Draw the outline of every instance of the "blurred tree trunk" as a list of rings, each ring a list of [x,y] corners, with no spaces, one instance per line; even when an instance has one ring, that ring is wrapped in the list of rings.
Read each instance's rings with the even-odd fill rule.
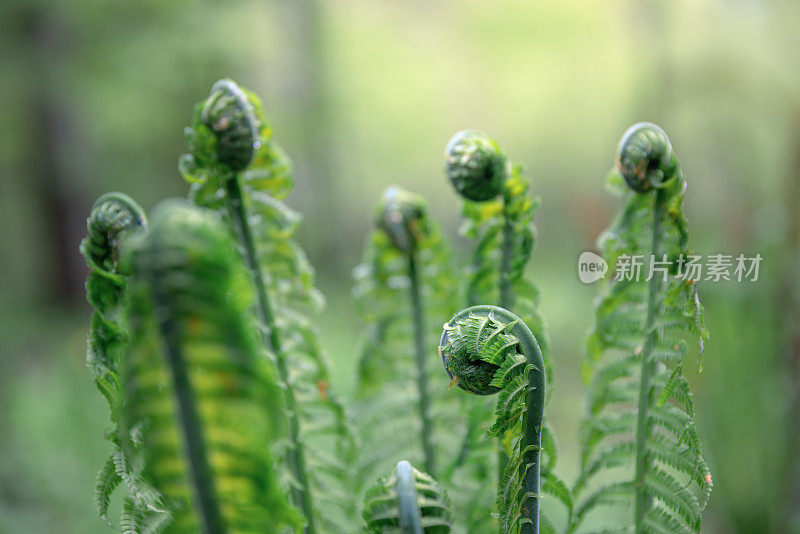
[[[41,260],[48,266],[42,284],[45,299],[51,303],[64,305],[77,303],[83,293],[83,267],[76,249],[83,232],[84,216],[80,196],[73,190],[76,180],[72,179],[70,167],[63,156],[71,152],[73,138],[75,133],[68,106],[54,90],[61,85],[53,82],[53,72],[63,65],[68,48],[63,26],[42,8],[31,8],[22,19],[23,49],[28,49],[30,73],[26,104],[30,127],[26,153],[18,166],[31,190],[42,226],[41,246],[34,248],[33,253],[44,254]],[[73,152],[72,157],[81,157]]]
[[[315,256],[314,263],[324,263],[335,268],[342,268],[339,250],[343,234],[334,230],[341,227],[339,175],[335,163],[334,151],[337,134],[333,129],[329,74],[330,62],[326,56],[326,30],[323,22],[324,10],[320,0],[295,0],[291,6],[297,70],[296,94],[301,131],[302,152],[295,158],[298,180],[297,186],[305,206],[304,215],[306,221],[303,227],[304,237],[309,249]]]

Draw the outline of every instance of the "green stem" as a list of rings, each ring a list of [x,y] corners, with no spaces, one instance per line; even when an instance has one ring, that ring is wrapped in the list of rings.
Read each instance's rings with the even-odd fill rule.
[[[513,249],[513,224],[509,215],[509,209],[510,197],[508,191],[504,189],[503,194],[503,206],[502,251],[501,264],[499,276],[499,306],[505,309],[509,309],[513,307],[513,300],[510,276],[511,264]],[[509,458],[501,442],[498,449],[498,472],[499,480],[502,480]]]
[[[636,457],[634,487],[635,493],[635,526],[637,534],[643,532],[644,522],[645,517],[652,504],[652,499],[645,493],[644,481],[648,466],[646,448],[649,427],[648,422],[648,410],[652,400],[650,392],[651,377],[654,371],[654,364],[651,358],[652,351],[658,335],[655,322],[660,306],[658,298],[663,280],[654,274],[649,283],[646,321],[645,325],[646,339],[641,353],[642,365],[637,415]],[[665,214],[665,195],[663,190],[659,188],[656,192],[653,218],[651,251],[653,260],[658,257],[663,233],[662,224]]]
[[[402,461],[398,463],[396,470],[396,488],[399,511],[400,532],[403,534],[423,534],[421,515],[415,485],[415,476],[411,465],[406,461]]]
[[[410,282],[410,292],[415,338],[417,380],[419,399],[418,407],[422,424],[422,440],[425,470],[429,476],[436,477],[435,468],[435,454],[432,440],[433,426],[430,414],[430,402],[428,388],[427,354],[425,338],[425,330],[424,311],[421,301],[421,291],[416,261],[416,254],[413,250],[409,256],[408,270]]]
[[[152,283],[155,308],[161,333],[165,343],[167,360],[171,369],[179,414],[179,420],[184,436],[184,446],[188,456],[190,476],[195,489],[196,505],[200,514],[203,534],[218,534],[224,532],[223,520],[218,504],[215,487],[208,461],[207,450],[200,422],[194,395],[188,376],[186,363],[180,342],[180,333],[177,326],[168,313],[164,313],[164,304],[166,300],[161,289],[158,277],[153,276]]]
[[[292,488],[292,499],[294,504],[300,507],[307,521],[304,531],[307,534],[315,534],[316,530],[314,520],[312,496],[309,488],[304,447],[299,438],[300,430],[297,401],[290,381],[285,354],[282,349],[279,336],[264,279],[258,262],[252,233],[248,223],[238,176],[234,174],[225,183],[230,215],[236,227],[239,238],[244,249],[246,264],[251,273],[256,292],[259,317],[268,332],[267,341],[275,357],[277,370],[280,379],[284,385],[284,399],[289,430],[290,445],[287,451],[287,462],[298,487]]]

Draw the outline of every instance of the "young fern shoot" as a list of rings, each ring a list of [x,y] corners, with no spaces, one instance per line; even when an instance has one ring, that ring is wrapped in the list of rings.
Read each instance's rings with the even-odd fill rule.
[[[344,409],[330,389],[328,368],[320,349],[316,332],[308,315],[321,309],[323,298],[314,285],[314,272],[303,251],[293,238],[301,217],[280,201],[291,189],[290,165],[279,146],[273,141],[258,98],[229,80],[221,80],[212,87],[211,95],[196,107],[192,126],[185,131],[191,152],[182,157],[179,166],[182,174],[191,184],[190,199],[198,205],[216,210],[227,223],[238,243],[238,248],[248,268],[256,296],[255,310],[262,330],[264,346],[274,362],[283,391],[289,430],[289,440],[285,453],[294,504],[301,508],[308,522],[305,532],[312,534],[320,527],[331,532],[349,530],[355,514],[352,498],[346,492],[350,477],[348,463],[352,461],[353,443]]]
[[[126,237],[133,233],[145,230],[146,222],[144,211],[133,199],[121,193],[108,193],[97,199],[91,210],[87,223],[87,237],[80,243],[80,250],[86,261],[89,271],[86,282],[87,299],[93,308],[90,325],[86,361],[98,389],[105,399],[109,407],[112,426],[106,433],[106,437],[112,444],[112,452],[98,473],[94,493],[94,500],[101,517],[111,524],[107,515],[111,495],[122,482],[126,490],[126,499],[143,513],[147,510],[153,512],[157,510],[157,496],[140,485],[125,458],[120,442],[129,440],[129,436],[122,436],[119,431],[121,409],[124,404],[120,379],[120,368],[122,357],[126,350],[128,338],[123,319],[125,293],[127,286],[127,275],[120,267],[120,245]]]
[[[541,440],[545,394],[545,372],[540,348],[533,334],[521,319],[506,309],[483,305],[469,308],[458,313],[445,325],[440,344],[440,352],[445,369],[455,385],[467,392],[479,395],[499,394],[495,422],[489,431],[490,436],[502,437],[513,428],[519,429],[512,444],[510,457],[499,485],[497,494],[498,516],[502,533],[539,533],[539,519]]]
[[[214,215],[182,201],[167,201],[156,208],[149,233],[129,239],[125,260],[132,272],[127,319],[132,340],[124,364],[125,404],[123,410],[124,427],[140,446],[130,449],[129,457],[141,456],[141,477],[157,490],[169,514],[149,523],[134,513],[127,528],[129,532],[218,533],[228,532],[259,533],[299,527],[303,520],[282,489],[269,448],[285,430],[285,419],[278,415],[283,408],[279,385],[270,364],[260,356],[256,327],[248,310],[253,298],[244,269],[233,249],[228,233]]]
[[[492,491],[484,482],[491,465],[490,445],[480,438],[462,444],[451,436],[465,434],[470,424],[460,414],[469,413],[471,422],[474,414],[484,412],[477,399],[449,396],[437,364],[431,362],[442,325],[456,310],[457,287],[448,249],[438,226],[429,216],[425,201],[419,196],[394,186],[386,190],[377,209],[377,227],[368,238],[363,263],[355,269],[354,303],[367,328],[362,356],[359,363],[356,408],[363,451],[358,460],[361,486],[366,486],[401,457],[425,466],[425,470],[435,475],[452,490],[454,509],[469,532],[484,532],[491,527],[490,506]]]
[[[633,270],[622,269],[605,285],[596,307],[595,324],[587,340],[587,354],[582,376],[588,385],[585,419],[581,426],[582,468],[574,489],[581,502],[574,519],[573,530],[598,506],[616,504],[633,506],[629,517],[611,528],[631,527],[638,532],[700,532],[701,514],[713,486],[709,469],[703,457],[695,424],[692,397],[682,369],[692,335],[699,340],[700,355],[708,337],[695,281],[687,278],[682,271],[688,253],[688,227],[682,208],[687,184],[667,135],[652,123],[638,123],[625,132],[619,144],[616,165],[609,178],[611,186],[628,192],[625,206],[609,229],[598,238],[598,247],[608,265],[622,265],[644,255],[653,262],[646,280]],[[633,466],[632,474],[624,470],[625,466]]]
[[[446,493],[431,476],[414,469],[408,461],[400,461],[391,475],[382,478],[367,491],[363,515],[367,532],[374,534],[447,534],[451,532],[452,518],[449,501]]]
[[[454,134],[445,148],[446,173],[455,190],[464,198],[463,210],[464,222],[459,233],[475,242],[470,264],[465,271],[467,305],[494,304],[506,309],[513,309],[531,329],[541,349],[547,380],[552,381],[552,366],[548,356],[549,346],[545,323],[539,309],[539,289],[524,273],[534,250],[536,238],[535,226],[531,223],[539,205],[539,199],[530,196],[530,182],[524,177],[522,165],[511,163],[496,142],[483,133],[475,130],[465,130]],[[545,459],[542,465],[543,490],[563,503],[571,514],[572,500],[568,487],[554,472],[557,459],[557,444],[553,430],[545,419],[542,442]],[[510,441],[517,437],[513,434],[500,437],[500,449],[498,455],[499,471],[501,478],[508,458]],[[482,425],[473,423],[470,428],[478,430]],[[489,412],[483,417],[492,417]],[[474,440],[475,436],[465,438]]]

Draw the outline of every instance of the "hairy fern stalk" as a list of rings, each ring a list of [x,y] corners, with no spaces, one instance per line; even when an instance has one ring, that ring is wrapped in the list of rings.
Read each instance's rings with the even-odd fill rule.
[[[132,436],[123,448],[134,477],[158,495],[156,511],[150,502],[126,502],[125,532],[217,533],[230,532],[275,532],[299,527],[303,521],[281,486],[269,447],[286,429],[280,388],[271,365],[260,355],[256,326],[247,310],[254,299],[242,264],[235,254],[226,230],[212,213],[194,207],[183,201],[167,201],[155,208],[151,230],[128,240],[126,259],[132,273],[127,316],[131,340],[123,365],[125,403],[122,412],[124,434]]]
[[[451,532],[452,515],[447,494],[430,475],[416,470],[408,461],[400,461],[391,475],[381,478],[367,491],[363,515],[367,532],[378,534],[447,534]]]
[[[545,322],[539,310],[540,291],[536,285],[525,276],[525,269],[529,264],[536,244],[536,229],[532,222],[539,205],[539,198],[530,196],[530,184],[524,175],[522,165],[511,163],[496,142],[483,133],[475,130],[465,130],[454,134],[445,148],[446,173],[454,188],[464,200],[463,207],[464,221],[459,233],[475,243],[470,262],[464,273],[466,306],[494,304],[502,308],[513,310],[529,326],[541,348],[548,384],[552,384],[552,366],[549,356],[549,345]],[[569,514],[572,503],[565,484],[554,472],[557,459],[557,444],[553,430],[545,419],[542,441],[545,460],[542,466],[543,489],[565,504]],[[500,436],[499,473],[502,478],[510,452],[510,443],[519,436],[513,427],[509,436]],[[483,428],[477,420],[469,426],[476,430]],[[487,410],[482,417],[484,421],[492,415]],[[464,439],[472,441],[479,437],[474,435]]]
[[[456,310],[457,286],[448,249],[438,226],[429,216],[425,201],[419,196],[394,186],[386,190],[377,208],[377,227],[367,239],[363,263],[355,269],[354,304],[366,327],[358,370],[358,379],[354,409],[362,451],[357,460],[359,489],[363,489],[402,458],[422,466],[452,491],[454,508],[461,519],[458,527],[470,532],[480,532],[490,528],[491,491],[485,483],[490,464],[486,460],[489,447],[481,439],[465,444],[452,438],[467,433],[468,423],[461,413],[481,410],[477,399],[456,398],[447,394],[447,382],[437,363],[436,344],[443,322]]]
[[[682,367],[692,337],[698,338],[700,355],[707,336],[695,281],[678,277],[682,259],[687,257],[688,226],[683,211],[686,182],[666,133],[654,124],[642,123],[632,126],[621,139],[615,168],[610,175],[610,183],[615,190],[627,190],[626,204],[610,228],[599,237],[598,248],[612,269],[619,260],[638,255],[651,256],[668,268],[665,274],[655,271],[648,280],[646,264],[641,276],[620,276],[606,283],[597,302],[594,327],[588,338],[583,377],[588,383],[585,418],[581,427],[581,472],[573,490],[580,500],[572,527],[576,531],[598,506],[627,505],[629,512],[608,528],[625,528],[640,532],[700,532],[701,514],[712,489],[711,474],[703,456],[695,424],[692,397]]]
[[[288,475],[285,481],[292,489],[293,501],[303,512],[308,522],[305,532],[342,532],[353,528],[356,507],[346,489],[350,483],[349,465],[353,457],[353,443],[345,411],[331,389],[328,369],[310,315],[316,313],[323,304],[322,294],[314,287],[314,272],[303,251],[293,238],[301,217],[280,201],[290,193],[292,185],[290,164],[280,148],[274,141],[258,98],[229,80],[221,80],[215,84],[208,99],[197,105],[191,127],[185,130],[191,152],[181,157],[179,169],[191,186],[189,196],[195,204],[215,210],[227,223],[249,270],[256,297],[255,311],[261,327],[264,348],[274,363],[283,389],[290,436],[283,446]]]

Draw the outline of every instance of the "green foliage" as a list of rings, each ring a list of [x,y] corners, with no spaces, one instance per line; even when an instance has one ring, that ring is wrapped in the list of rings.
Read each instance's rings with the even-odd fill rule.
[[[513,309],[532,331],[541,349],[544,361],[545,378],[552,384],[552,367],[549,355],[549,344],[545,322],[539,310],[540,293],[538,287],[524,275],[535,248],[536,230],[532,222],[539,205],[539,198],[530,196],[530,184],[523,174],[523,166],[509,162],[497,143],[484,134],[470,129],[454,134],[445,150],[446,172],[457,191],[464,197],[463,210],[464,221],[460,230],[461,235],[473,241],[474,246],[469,266],[464,271],[467,305],[494,304],[507,309]],[[543,490],[565,503],[569,511],[572,503],[564,482],[554,473],[557,457],[557,443],[552,428],[545,420],[542,440],[545,459],[542,465]],[[505,455],[510,453],[509,444],[520,435],[512,428],[510,435],[501,438],[501,471]],[[470,192],[469,188],[476,188],[487,193],[477,195]],[[474,440],[480,436],[467,436],[466,440]],[[488,411],[482,418],[492,417]]]
[[[475,306],[460,312],[444,326],[440,350],[445,369],[457,385],[465,391],[481,395],[498,394],[495,421],[487,435],[500,438],[512,435],[510,456],[498,486],[497,497],[498,517],[502,533],[539,532],[540,467],[545,387],[544,368],[540,349],[532,333],[518,317],[505,309],[489,306]],[[559,483],[565,503],[571,508],[569,493],[563,483]]]
[[[404,533],[417,534],[446,534],[451,532],[452,519],[447,494],[432,477],[415,469],[406,461],[400,461],[392,474],[382,478],[367,491],[363,515],[367,531],[376,534]]]
[[[87,299],[93,309],[88,337],[86,362],[94,378],[96,386],[108,404],[112,426],[106,433],[106,438],[112,443],[112,452],[98,473],[93,493],[96,506],[102,518],[111,523],[107,515],[111,495],[123,481],[129,498],[143,492],[137,487],[123,458],[120,441],[118,430],[120,421],[120,411],[124,403],[120,383],[120,363],[125,352],[128,338],[123,320],[124,302],[127,280],[119,262],[121,241],[132,233],[143,231],[146,223],[144,212],[136,202],[123,193],[109,193],[100,197],[93,206],[87,221],[87,237],[80,243],[80,250],[86,261],[89,271],[86,282]]]
[[[314,286],[314,271],[302,249],[293,238],[301,218],[281,201],[292,189],[290,163],[273,139],[260,102],[256,96],[224,79],[215,85],[210,97],[196,106],[192,125],[185,131],[191,152],[181,157],[179,169],[191,186],[189,196],[195,204],[217,211],[238,241],[238,250],[246,261],[256,293],[255,312],[259,319],[265,347],[275,364],[284,392],[289,429],[288,443],[284,445],[288,479],[284,482],[292,488],[294,503],[301,508],[309,521],[308,531],[313,532],[317,523],[332,532],[347,531],[354,518],[354,505],[347,491],[353,446],[345,410],[330,388],[329,373],[310,314],[315,314],[323,305],[323,296]],[[250,143],[249,130],[257,132]]]
[[[167,531],[172,532],[272,532],[288,526],[299,526],[302,521],[281,487],[269,449],[285,429],[280,389],[273,370],[261,354],[256,327],[248,310],[254,300],[244,269],[222,224],[214,215],[181,201],[167,201],[155,209],[150,233],[131,242],[128,260],[132,274],[128,314],[132,346],[125,357],[124,385],[125,389],[124,431],[134,437],[135,446],[125,447],[127,459],[141,466],[141,478],[159,493],[161,503],[170,514],[169,520],[157,516],[158,528],[148,521],[139,502],[127,504],[131,532]]]
[[[486,486],[483,482],[488,473],[488,466],[476,454],[487,447],[478,440],[465,446],[451,436],[466,434],[468,422],[462,414],[476,407],[477,403],[447,395],[445,378],[438,366],[429,359],[436,358],[436,343],[442,323],[454,312],[458,286],[451,265],[450,253],[437,224],[430,219],[423,198],[393,186],[386,191],[377,210],[377,227],[368,238],[363,263],[355,269],[356,286],[353,291],[355,306],[367,328],[358,369],[356,398],[354,410],[358,422],[362,453],[358,457],[359,485],[363,488],[402,457],[427,466],[451,489],[457,512],[467,525],[485,526],[489,513]]]
[[[656,271],[648,282],[645,274],[608,281],[597,302],[594,326],[587,340],[587,354],[582,376],[589,383],[585,418],[581,428],[581,473],[573,491],[582,498],[572,526],[576,529],[593,508],[603,505],[634,505],[634,512],[616,527],[634,527],[637,532],[698,532],[702,513],[712,487],[710,471],[703,457],[694,419],[692,395],[682,369],[692,335],[699,340],[700,355],[708,335],[703,323],[703,311],[694,281],[677,278],[681,258],[687,257],[688,226],[682,211],[686,183],[668,138],[659,127],[644,122],[633,126],[621,139],[616,169],[610,175],[611,186],[620,190],[626,182],[634,190],[627,193],[626,204],[610,228],[599,237],[598,247],[611,267],[621,258],[647,254],[670,263],[667,281]]]

